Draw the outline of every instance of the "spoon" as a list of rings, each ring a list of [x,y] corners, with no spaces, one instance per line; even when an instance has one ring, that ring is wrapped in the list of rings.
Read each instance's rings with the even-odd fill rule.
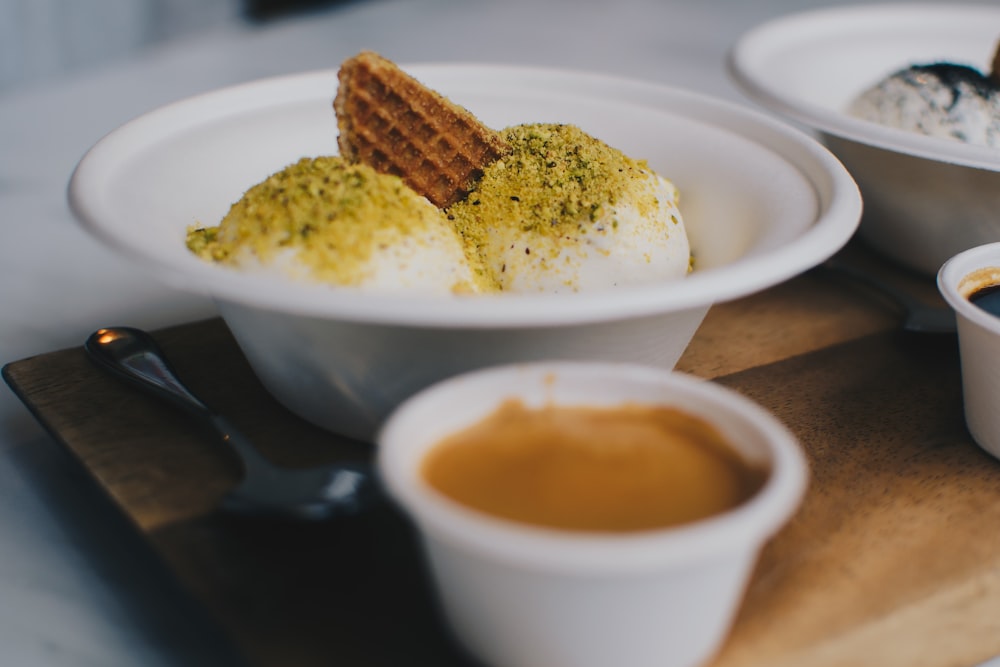
[[[241,482],[224,497],[219,507],[225,511],[252,516],[269,516],[309,521],[356,514],[380,500],[382,496],[371,467],[362,463],[343,463],[304,469],[281,468],[271,463],[259,453],[250,440],[236,430],[226,419],[209,408],[181,382],[152,336],[142,330],[126,327],[97,329],[85,342],[84,349],[97,364],[135,385],[171,402],[202,420],[236,453],[242,462],[243,476]]]
[[[903,312],[904,318],[901,326],[906,331],[926,333],[954,333],[956,329],[955,313],[949,308],[932,306],[852,265],[835,259],[830,259],[823,263],[822,267],[877,291],[895,303]]]

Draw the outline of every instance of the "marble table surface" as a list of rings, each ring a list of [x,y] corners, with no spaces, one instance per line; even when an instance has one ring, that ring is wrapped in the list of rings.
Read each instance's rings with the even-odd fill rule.
[[[726,50],[743,31],[762,21],[795,10],[842,3],[811,0],[575,0],[364,0],[260,25],[236,21],[141,51],[128,58],[0,95],[0,364],[80,344],[95,327],[121,323],[153,328],[212,316],[214,306],[203,298],[170,290],[104,249],[81,230],[66,207],[65,187],[75,163],[99,137],[136,115],[185,96],[256,78],[331,67],[363,48],[377,50],[402,63],[466,60],[512,64],[535,64],[614,73],[696,90],[749,105],[728,80],[724,65]],[[237,664],[194,606],[175,586],[138,537],[71,459],[44,433],[10,391],[0,389],[0,664],[20,667]]]

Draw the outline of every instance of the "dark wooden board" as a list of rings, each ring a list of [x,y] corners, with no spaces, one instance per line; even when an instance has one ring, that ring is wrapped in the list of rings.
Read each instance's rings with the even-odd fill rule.
[[[921,336],[897,332],[892,314],[850,286],[814,272],[750,298],[714,307],[678,367],[741,391],[777,414],[800,438],[811,461],[812,482],[800,511],[764,552],[731,635],[716,663],[718,667],[753,665],[969,665],[1000,653],[1000,465],[975,446],[964,427],[955,336]],[[159,553],[171,571],[255,666],[468,664],[439,619],[417,545],[406,520],[391,507],[332,524],[303,528],[217,516],[211,509],[237,478],[236,462],[183,414],[126,386],[91,365],[80,349],[67,349],[12,363],[3,368],[6,381],[41,423],[73,454]],[[369,446],[343,440],[301,421],[276,403],[256,380],[222,321],[210,320],[155,332],[187,383],[255,439],[271,459],[288,466],[371,457]]]

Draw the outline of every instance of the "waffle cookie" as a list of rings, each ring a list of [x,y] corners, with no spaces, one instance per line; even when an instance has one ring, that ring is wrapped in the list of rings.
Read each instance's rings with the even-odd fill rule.
[[[380,172],[398,175],[413,189],[442,209],[463,198],[488,165],[511,150],[498,133],[482,124],[473,114],[426,87],[400,69],[392,62],[373,52],[365,51],[343,63],[339,72],[339,86],[334,102],[339,132],[338,143],[341,154],[348,160],[367,164]]]

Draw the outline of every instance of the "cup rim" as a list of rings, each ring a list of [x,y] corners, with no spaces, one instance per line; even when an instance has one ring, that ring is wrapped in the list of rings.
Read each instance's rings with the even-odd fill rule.
[[[993,242],[967,249],[953,256],[944,263],[938,272],[936,280],[939,292],[951,308],[961,317],[991,331],[1000,334],[1000,319],[976,306],[964,295],[959,291],[958,287],[962,279],[977,270],[994,266],[1000,269],[1000,242]]]
[[[493,367],[460,375],[431,386],[404,402],[388,419],[377,436],[377,470],[390,495],[428,536],[485,558],[534,569],[576,574],[610,574],[668,567],[756,547],[778,530],[798,507],[807,485],[808,464],[795,436],[774,415],[737,392],[707,380],[673,371],[632,364],[600,362],[538,362]],[[496,390],[488,407],[434,437],[413,440],[413,424],[454,403],[456,396],[497,386],[513,373],[538,382],[560,375],[578,380],[617,377],[635,383],[653,384],[673,396],[667,404],[675,404],[683,394],[683,407],[699,404],[703,415],[720,410],[744,427],[755,429],[755,437],[766,444],[771,471],[763,487],[753,497],[732,510],[685,525],[645,531],[618,533],[579,532],[532,526],[490,516],[463,506],[440,494],[419,479],[417,468],[423,454],[446,434],[478,420],[507,397],[520,394]],[[624,399],[611,401],[609,405],[624,403]],[[649,404],[665,404],[662,399]]]

